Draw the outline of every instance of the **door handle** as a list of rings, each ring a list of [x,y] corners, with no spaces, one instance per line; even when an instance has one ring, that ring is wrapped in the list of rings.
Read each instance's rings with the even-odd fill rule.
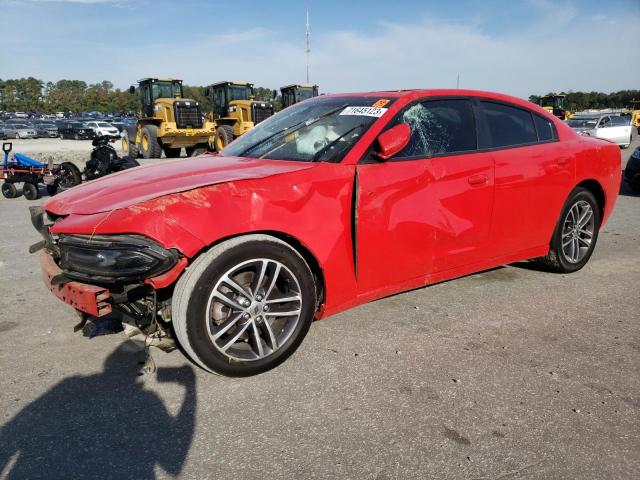
[[[489,179],[487,175],[482,174],[479,174],[468,177],[468,183],[471,185],[481,185],[487,183],[488,183]]]
[[[569,159],[565,157],[562,157],[557,159],[557,164],[561,166],[566,165],[569,163]]]

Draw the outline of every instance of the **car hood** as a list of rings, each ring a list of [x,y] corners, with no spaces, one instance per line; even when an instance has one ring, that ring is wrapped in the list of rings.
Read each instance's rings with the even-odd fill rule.
[[[57,215],[80,214],[94,214],[128,207],[152,199],[167,195],[225,182],[259,178],[312,168],[313,163],[235,157],[205,156],[168,161],[137,167],[79,185],[48,200],[43,205],[46,210]]]

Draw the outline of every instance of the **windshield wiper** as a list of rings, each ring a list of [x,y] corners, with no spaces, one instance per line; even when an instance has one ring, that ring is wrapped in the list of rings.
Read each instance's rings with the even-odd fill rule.
[[[346,107],[348,104],[344,104],[328,111],[316,118],[310,121],[308,120],[302,121],[289,128],[275,132],[272,134],[259,141],[242,152],[239,156],[243,157],[249,152],[268,142],[270,140],[283,133],[287,134],[291,134],[301,129],[316,123],[320,120]],[[262,155],[263,156],[271,152],[269,151]]]
[[[341,140],[351,133],[358,129],[362,128],[366,125],[363,124],[359,124],[348,130],[344,133],[333,140],[323,147],[317,152],[313,156],[311,161],[316,162],[326,152],[334,146]]]

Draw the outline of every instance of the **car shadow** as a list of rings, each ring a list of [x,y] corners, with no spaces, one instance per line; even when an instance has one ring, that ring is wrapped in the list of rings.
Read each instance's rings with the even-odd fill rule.
[[[35,478],[124,478],[155,479],[154,468],[158,465],[171,475],[176,476],[181,472],[194,435],[196,404],[196,380],[192,367],[160,368],[157,372],[157,381],[179,384],[185,393],[177,413],[172,415],[157,394],[146,388],[140,377],[139,363],[145,356],[139,344],[127,340],[105,359],[103,371],[95,374],[64,379],[20,411],[0,429],[0,477],[10,479]]]

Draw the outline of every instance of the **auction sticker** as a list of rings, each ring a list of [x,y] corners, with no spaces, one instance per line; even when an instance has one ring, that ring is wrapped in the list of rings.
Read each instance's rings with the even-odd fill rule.
[[[349,106],[344,109],[339,115],[344,115],[367,116],[380,118],[387,110],[387,108],[383,108],[362,106]]]

